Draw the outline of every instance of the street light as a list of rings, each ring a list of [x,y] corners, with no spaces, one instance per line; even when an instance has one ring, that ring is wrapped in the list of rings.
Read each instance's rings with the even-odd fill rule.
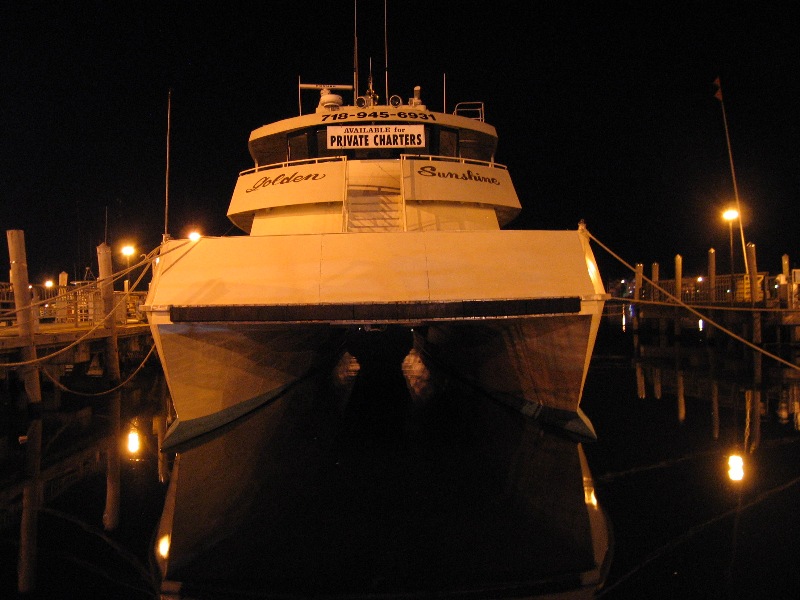
[[[122,247],[121,252],[126,258],[126,269],[125,288],[125,292],[128,292],[129,288],[129,266],[130,258],[135,252],[135,248],[131,245],[127,245]]]
[[[723,219],[727,221],[729,225],[729,236],[730,258],[730,281],[731,295],[730,302],[733,303],[735,296],[734,273],[734,259],[733,238],[732,227],[733,221],[739,218],[739,212],[735,209],[731,208],[724,211],[722,215]]]

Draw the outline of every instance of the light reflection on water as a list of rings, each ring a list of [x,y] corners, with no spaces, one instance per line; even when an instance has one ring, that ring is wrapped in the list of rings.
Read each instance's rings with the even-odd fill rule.
[[[583,406],[598,431],[598,441],[585,449],[596,480],[600,502],[605,506],[615,527],[615,557],[603,597],[612,598],[792,598],[800,596],[800,580],[795,573],[800,554],[800,528],[796,507],[800,505],[800,435],[798,431],[798,381],[785,371],[765,367],[764,378],[756,388],[745,353],[714,356],[702,337],[695,337],[668,353],[656,338],[649,339],[656,351],[634,359],[634,331],[622,311],[617,311],[604,324],[586,386]],[[728,458],[736,452],[743,458],[743,480],[730,479]]]
[[[586,384],[583,407],[595,425],[599,440],[583,447],[594,477],[592,491],[583,490],[589,503],[598,500],[613,524],[616,545],[606,590],[599,595],[608,598],[792,598],[800,596],[796,565],[800,563],[800,482],[797,381],[769,376],[761,390],[752,389],[752,375],[721,368],[712,374],[703,363],[691,364],[697,348],[689,344],[678,364],[672,359],[633,360],[630,320],[625,328],[604,326]],[[153,533],[166,489],[159,481],[159,460],[153,448],[158,442],[147,410],[137,417],[144,455],[123,465],[123,498],[120,530],[108,535],[112,543],[103,541],[101,519],[105,494],[103,477],[90,478],[68,491],[41,518],[41,569],[49,575],[43,587],[54,597],[93,597],[147,598],[155,580],[147,581],[148,549],[158,543]],[[4,534],[2,597],[13,597],[14,532]],[[728,479],[728,456],[737,449],[744,458],[744,479],[738,482]],[[404,365],[405,374],[416,373],[417,392],[424,397],[426,377],[412,355]],[[159,387],[150,381],[140,384],[147,394]],[[345,374],[353,376],[355,367],[350,363]]]

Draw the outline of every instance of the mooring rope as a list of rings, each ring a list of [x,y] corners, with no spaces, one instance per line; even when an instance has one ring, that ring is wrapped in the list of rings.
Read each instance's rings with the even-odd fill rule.
[[[694,308],[667,291],[657,283],[642,274],[643,279],[672,301],[657,303],[663,306],[678,307],[683,308],[717,329],[734,339],[765,356],[793,370],[800,371],[800,366],[784,359],[766,350],[760,346],[742,337]],[[602,242],[589,231],[585,230],[588,237],[615,259],[632,272],[636,274],[636,269]],[[637,299],[625,299],[624,303],[639,304],[657,304],[652,301],[641,301]],[[763,312],[763,309],[748,309],[754,312]]]
[[[104,391],[94,393],[82,392],[68,388],[49,373],[46,369],[40,370],[56,387],[64,392],[83,397],[101,397],[117,391],[124,387],[134,379],[144,366],[157,347],[153,343],[147,354],[136,369],[122,382],[114,387]]]

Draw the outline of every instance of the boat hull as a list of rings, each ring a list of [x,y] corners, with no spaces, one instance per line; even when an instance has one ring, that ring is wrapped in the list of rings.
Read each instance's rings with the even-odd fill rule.
[[[281,324],[235,323],[171,323],[153,326],[165,374],[177,415],[165,438],[164,449],[172,448],[227,424],[256,408],[279,397],[300,380],[335,362],[342,332],[323,325],[308,325],[301,327]]]
[[[580,427],[579,398],[606,297],[586,235],[579,231],[491,231],[283,235],[169,241],[163,246],[147,302],[148,317],[167,378],[178,421],[166,439],[170,446],[214,430],[278,396],[300,379],[337,362],[348,329],[398,326],[416,330],[421,355],[431,369],[484,389],[492,397],[514,405],[524,413],[545,418],[592,438],[591,426]]]
[[[598,316],[577,314],[489,320],[475,322],[456,321],[432,324],[420,338],[421,356],[431,370],[439,372],[451,382],[479,390],[493,399],[525,414],[560,427],[584,439],[595,439],[594,429],[578,408],[600,320]]]

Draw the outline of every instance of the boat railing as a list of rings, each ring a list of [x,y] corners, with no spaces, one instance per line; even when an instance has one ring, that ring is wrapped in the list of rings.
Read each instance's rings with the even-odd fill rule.
[[[277,169],[310,164],[316,164],[330,162],[347,161],[347,156],[330,156],[328,157],[322,157],[302,159],[293,160],[275,163],[271,163],[266,165],[258,165],[240,172],[240,176],[267,170]]]
[[[454,115],[462,116],[483,122],[485,121],[484,114],[484,102],[474,101],[472,102],[461,102],[456,105],[453,112]]]

